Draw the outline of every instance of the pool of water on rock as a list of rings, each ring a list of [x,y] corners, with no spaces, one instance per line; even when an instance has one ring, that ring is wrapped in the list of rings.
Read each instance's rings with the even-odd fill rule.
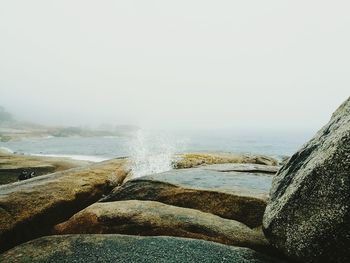
[[[145,176],[140,178],[161,181],[163,181],[174,184],[182,185],[186,187],[192,187],[229,191],[235,189],[245,189],[257,193],[268,193],[272,183],[273,175],[260,173],[240,172],[223,172],[210,170],[199,168],[195,168],[189,169],[172,170],[167,172]]]

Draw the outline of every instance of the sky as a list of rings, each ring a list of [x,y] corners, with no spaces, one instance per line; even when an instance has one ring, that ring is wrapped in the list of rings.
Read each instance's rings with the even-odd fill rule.
[[[287,1],[282,0],[212,1],[202,0],[94,1],[0,0],[0,103],[20,119],[46,124],[74,125],[131,124],[147,127],[197,129],[201,128],[212,129],[240,128],[251,129],[317,130],[329,120],[331,114],[350,94],[350,1],[301,0]]]

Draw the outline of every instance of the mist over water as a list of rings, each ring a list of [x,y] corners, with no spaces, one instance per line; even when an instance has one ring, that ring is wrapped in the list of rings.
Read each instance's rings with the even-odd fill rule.
[[[350,35],[346,33],[350,25],[349,1],[337,1],[336,5],[328,1],[219,1],[163,1],[159,0],[141,1],[51,1],[37,0],[31,1],[0,1],[0,34],[1,38],[0,61],[0,103],[20,120],[50,125],[97,126],[101,124],[130,124],[142,127],[159,128],[229,128],[248,126],[254,129],[268,128],[311,129],[319,128],[327,122],[332,111],[349,96],[350,47]]]

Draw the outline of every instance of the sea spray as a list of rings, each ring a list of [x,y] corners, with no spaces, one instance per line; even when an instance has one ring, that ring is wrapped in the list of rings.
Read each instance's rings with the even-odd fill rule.
[[[167,134],[158,132],[154,132],[146,131],[141,129],[136,132],[130,142],[129,150],[131,159],[130,164],[130,168],[133,177],[138,177],[150,174],[159,173],[171,170],[172,168],[172,162],[173,162],[175,153],[181,151],[184,145],[184,141],[177,141],[173,138]]]

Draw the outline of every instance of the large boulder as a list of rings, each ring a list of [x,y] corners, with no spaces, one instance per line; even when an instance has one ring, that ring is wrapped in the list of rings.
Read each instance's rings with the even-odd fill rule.
[[[258,250],[267,250],[268,244],[261,231],[253,230],[243,224],[233,220],[224,219],[214,215],[196,210],[167,205],[159,202],[130,200],[131,201],[123,201],[104,203],[97,203],[92,205],[76,214],[67,221],[54,227],[54,234],[127,234],[148,236],[161,235],[193,238],[206,240],[231,245],[254,248]]]
[[[207,241],[172,237],[146,237],[115,235],[103,234],[105,235],[75,235],[53,236],[43,237],[18,246],[5,253],[0,256],[0,262],[7,263],[28,263],[35,262],[39,263],[74,262],[82,263],[91,262],[110,262],[127,263],[131,262],[140,263],[156,262],[163,263],[194,263],[201,262],[205,263],[218,262],[253,263],[277,263],[281,261],[259,253],[249,248],[235,247],[229,246]]]
[[[111,160],[88,167],[71,169],[66,171],[41,176],[19,182],[6,185],[0,186],[0,252],[20,243],[48,233],[52,226],[69,218],[77,212],[81,210],[100,199],[103,195],[109,193],[111,189],[122,182],[126,175],[123,160]]]
[[[228,172],[216,171],[220,168],[215,165],[215,170],[208,170],[201,168],[175,170],[165,173],[142,177],[127,181],[121,186],[116,188],[106,197],[99,201],[106,202],[128,200],[145,200],[156,201],[171,205],[188,208],[191,208],[217,215],[224,218],[236,220],[241,222],[252,228],[262,225],[262,218],[265,210],[268,191],[271,185],[272,175],[240,172]]]
[[[296,261],[307,262],[350,262],[350,129],[350,98],[343,103],[333,115],[329,123],[325,126],[307,143],[295,154],[288,161],[274,178],[269,201],[264,216],[263,225],[265,234],[271,244]]]

